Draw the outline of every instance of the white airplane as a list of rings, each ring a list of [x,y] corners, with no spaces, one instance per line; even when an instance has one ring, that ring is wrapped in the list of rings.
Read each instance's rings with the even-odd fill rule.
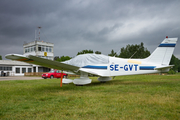
[[[5,56],[8,60],[9,59],[25,62],[51,68],[68,71],[78,74],[80,74],[80,78],[72,80],[68,79],[63,79],[63,83],[70,83],[72,82],[77,85],[83,85],[91,83],[92,80],[88,78],[88,73],[92,74],[97,75],[99,76],[98,80],[101,82],[105,82],[111,80],[112,78],[113,77],[118,76],[129,75],[146,74],[157,73],[168,72],[171,67],[173,67],[173,65],[169,65],[170,60],[172,56],[175,46],[178,40],[178,38],[170,38],[166,37],[150,56],[144,59],[128,59],[113,57],[103,55],[99,54],[87,54],[79,55],[72,59],[64,62],[59,62],[41,58],[35,56],[29,55],[30,56],[25,56],[17,54],[8,54]]]

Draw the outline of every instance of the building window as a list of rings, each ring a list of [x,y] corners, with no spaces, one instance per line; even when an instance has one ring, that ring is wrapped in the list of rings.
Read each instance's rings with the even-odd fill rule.
[[[30,52],[30,48],[28,46],[27,51],[28,52]]]
[[[26,72],[26,68],[22,68],[22,73],[25,73]]]
[[[16,73],[20,73],[20,68],[16,68]]]
[[[52,47],[49,47],[49,52],[52,52]]]
[[[31,47],[31,53],[33,51],[33,47]]]
[[[2,66],[1,68],[0,66],[0,70],[12,71],[12,67],[10,67]]]
[[[48,46],[46,46],[46,52],[48,52]]]
[[[34,51],[36,51],[36,46],[34,46]]]
[[[12,67],[7,67],[9,71],[12,71]]]
[[[32,72],[32,68],[28,68],[28,73],[31,72]]]
[[[7,67],[4,67],[4,70],[7,70]]]
[[[42,47],[42,51],[45,51],[45,49],[43,45]]]
[[[38,51],[41,51],[41,47],[42,46],[38,45]]]
[[[29,52],[28,51],[26,47],[25,49],[25,53]]]

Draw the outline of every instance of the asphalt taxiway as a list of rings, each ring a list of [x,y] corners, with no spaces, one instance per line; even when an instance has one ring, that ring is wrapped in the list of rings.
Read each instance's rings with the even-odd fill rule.
[[[4,81],[13,80],[35,80],[44,79],[40,77],[33,77],[19,76],[11,76],[1,77],[0,75],[0,81]]]

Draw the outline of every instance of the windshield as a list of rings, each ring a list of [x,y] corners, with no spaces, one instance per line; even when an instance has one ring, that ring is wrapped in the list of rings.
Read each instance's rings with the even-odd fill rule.
[[[49,71],[49,73],[54,73],[54,70],[50,70],[52,71]]]

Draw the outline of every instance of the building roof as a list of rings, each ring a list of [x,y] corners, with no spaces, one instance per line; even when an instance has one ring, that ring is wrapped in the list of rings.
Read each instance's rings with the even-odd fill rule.
[[[23,62],[10,60],[0,60],[0,65],[7,65],[20,66],[32,66],[32,64],[30,64]]]
[[[54,47],[54,44],[49,42],[39,41],[32,41],[34,42],[24,43],[23,46],[24,47],[32,46],[37,44],[38,45],[42,45]]]

